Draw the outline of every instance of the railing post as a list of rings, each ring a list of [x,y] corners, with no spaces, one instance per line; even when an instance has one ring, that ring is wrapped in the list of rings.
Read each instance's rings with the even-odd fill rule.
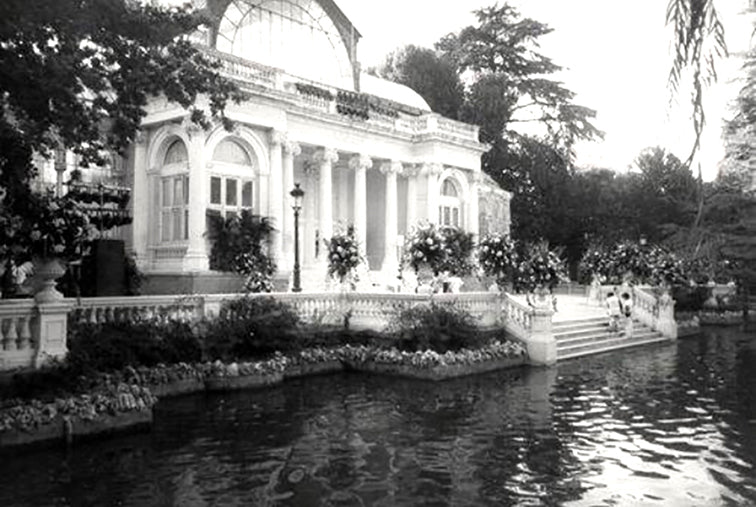
[[[63,300],[44,303],[38,303],[36,308],[39,316],[38,323],[33,332],[34,345],[36,349],[33,361],[33,368],[39,368],[52,359],[64,359],[67,353],[67,320],[68,312],[73,308],[74,304]]]
[[[531,331],[526,343],[527,349],[531,364],[538,365],[551,365],[557,362],[557,354],[556,341],[552,329],[552,319],[553,311],[550,306],[538,305],[533,309],[532,318]]]

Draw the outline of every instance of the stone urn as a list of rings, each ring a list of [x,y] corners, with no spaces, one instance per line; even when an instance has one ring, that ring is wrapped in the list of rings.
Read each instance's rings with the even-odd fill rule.
[[[65,297],[56,287],[56,281],[64,275],[66,271],[66,267],[61,259],[54,257],[46,258],[35,258],[33,261],[34,266],[35,292],[34,298],[36,302],[42,304],[56,302],[61,300]]]

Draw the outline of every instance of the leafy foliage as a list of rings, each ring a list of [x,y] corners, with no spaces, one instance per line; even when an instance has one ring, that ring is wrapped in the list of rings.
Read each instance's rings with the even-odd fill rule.
[[[189,323],[174,321],[163,322],[151,321],[147,322],[125,322],[101,324],[78,324],[69,331],[67,363],[73,372],[84,375],[90,375],[96,372],[105,372],[121,370],[128,366],[152,366],[162,363],[195,362],[201,360],[202,346]]]
[[[443,305],[433,303],[429,305],[417,305],[403,309],[389,327],[390,332],[396,336],[397,340],[396,345],[400,350],[411,351],[419,351],[430,350],[441,353],[479,346],[481,345],[480,334],[472,315],[458,308],[451,304]]]
[[[268,253],[271,235],[274,229],[269,219],[252,214],[249,210],[242,210],[241,216],[234,214],[226,218],[215,214],[209,214],[209,229],[208,234],[212,243],[209,261],[211,269],[222,271],[232,271],[245,276],[245,286],[248,291],[255,292],[270,292],[272,288],[271,278],[275,271],[275,263]]]
[[[377,74],[386,79],[403,84],[413,89],[425,99],[432,111],[439,113],[447,117],[456,118],[464,99],[464,88],[455,66],[449,61],[441,57],[431,49],[408,45],[393,52],[387,56],[382,66],[375,70]]]
[[[269,297],[254,297],[246,296],[224,302],[217,317],[207,323],[204,333],[204,353],[207,358],[218,359],[257,358],[270,356],[277,351],[284,352],[292,350],[296,345],[293,338],[299,319],[294,310],[287,305]]]
[[[657,245],[643,245],[635,242],[623,241],[610,247],[602,246],[595,246],[587,250],[581,262],[580,270],[584,280],[590,279],[594,275],[598,275],[602,283],[619,284],[625,281],[631,281],[635,283],[643,283],[677,285],[687,283],[688,279],[688,271],[682,259],[666,249]]]
[[[122,152],[134,139],[145,113],[144,107],[151,97],[161,96],[187,109],[191,120],[206,128],[214,117],[230,126],[222,113],[227,102],[242,100],[242,94],[235,85],[218,74],[219,64],[205,57],[183,36],[194,30],[205,21],[189,8],[163,8],[144,3],[124,0],[43,0],[32,2],[6,0],[0,7],[0,67],[4,70],[0,84],[0,234],[3,246],[19,242],[19,224],[27,216],[29,200],[41,205],[53,203],[44,197],[33,197],[29,182],[35,174],[32,153],[46,155],[57,149],[69,149],[80,155],[83,165],[104,163],[108,152]],[[4,256],[19,254],[28,255],[21,247],[0,253]]]

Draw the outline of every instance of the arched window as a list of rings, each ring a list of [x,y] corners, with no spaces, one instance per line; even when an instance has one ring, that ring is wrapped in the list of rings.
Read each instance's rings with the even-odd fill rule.
[[[213,161],[229,163],[230,164],[244,165],[251,166],[251,161],[247,151],[234,140],[225,139],[216,146],[213,155]]]
[[[216,46],[218,50],[270,66],[281,68],[292,74],[341,87],[351,88],[352,70],[346,47],[333,21],[317,0],[231,0],[220,23]]]
[[[188,162],[188,153],[185,145],[182,140],[179,139],[172,142],[166,151],[164,162],[165,165]]]
[[[166,149],[164,160],[164,167],[160,180],[160,238],[161,242],[170,242],[183,241],[188,239],[189,178],[186,165],[188,161],[188,154],[186,146],[182,140],[176,139]]]
[[[441,193],[439,201],[439,224],[446,226],[461,227],[462,222],[462,209],[460,195],[461,193],[457,183],[451,178],[447,178],[442,182],[441,189]]]
[[[255,188],[256,168],[249,151],[240,143],[232,139],[225,139],[220,141],[214,150],[212,159],[214,163],[210,181],[209,210],[213,213],[227,217],[237,213],[244,209],[253,209],[255,202],[254,194]]]

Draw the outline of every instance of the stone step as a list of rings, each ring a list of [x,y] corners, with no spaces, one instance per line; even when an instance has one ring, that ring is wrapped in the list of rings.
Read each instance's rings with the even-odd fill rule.
[[[557,338],[557,350],[563,349],[575,346],[601,342],[614,339],[625,338],[623,334],[613,333],[606,331],[588,335],[574,336]],[[646,329],[635,327],[633,331],[633,335],[631,339],[644,339],[654,337],[660,333],[647,328]]]
[[[576,329],[593,326],[603,325],[607,324],[608,320],[604,315],[595,317],[580,319],[565,321],[557,321],[552,323],[552,328],[555,332],[559,332],[574,329]]]
[[[553,329],[553,333],[557,341],[580,337],[599,335],[611,334],[606,321],[599,324],[587,324],[565,328]],[[650,331],[650,328],[637,321],[633,321],[634,325],[634,329],[636,332],[643,331]],[[620,331],[624,327],[623,323],[620,323]]]
[[[557,348],[557,359],[562,360],[591,355],[644,345],[668,342],[671,340],[658,333],[656,333],[650,336],[641,338],[634,337],[630,339],[622,337],[603,340],[592,343],[561,348]]]

